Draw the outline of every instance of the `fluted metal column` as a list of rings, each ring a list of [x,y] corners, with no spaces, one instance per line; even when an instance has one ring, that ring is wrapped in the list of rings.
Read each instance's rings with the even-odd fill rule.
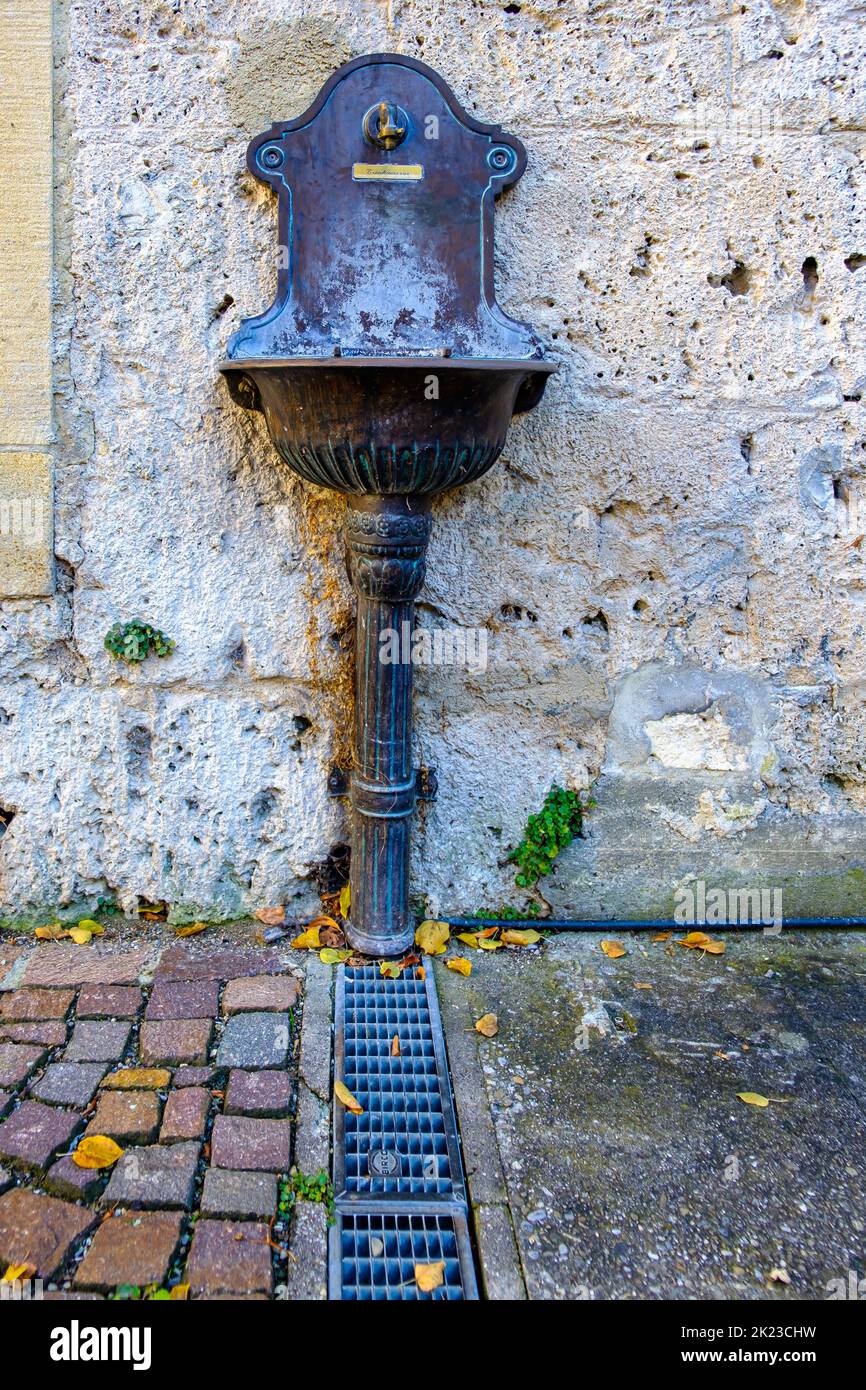
[[[428,500],[415,496],[376,496],[350,497],[346,518],[347,562],[356,597],[355,760],[350,787],[353,820],[350,921],[346,930],[351,946],[370,955],[391,956],[404,953],[414,940],[414,923],[409,910],[409,848],[416,793],[412,756],[412,685],[411,636],[414,618],[414,600],[422,586],[431,523]]]

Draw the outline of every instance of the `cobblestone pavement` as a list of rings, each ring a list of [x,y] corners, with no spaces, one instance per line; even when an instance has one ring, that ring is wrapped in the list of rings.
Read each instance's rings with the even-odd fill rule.
[[[292,1160],[301,967],[289,948],[257,946],[249,923],[179,942],[162,927],[133,932],[120,928],[92,944],[0,942],[0,1278],[8,1266],[25,1266],[51,1299],[158,1296],[267,1299],[281,1296],[289,1258],[289,1220],[278,1207]],[[83,1137],[108,1135],[124,1150],[114,1166],[99,1171],[78,1166],[71,1156]]]

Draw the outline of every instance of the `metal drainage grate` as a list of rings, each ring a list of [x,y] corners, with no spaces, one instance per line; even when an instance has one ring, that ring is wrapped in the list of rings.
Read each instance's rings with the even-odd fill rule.
[[[337,1215],[330,1248],[330,1297],[349,1300],[475,1299],[477,1293],[468,1232],[465,1192],[452,1094],[434,980],[430,969],[423,981],[406,971],[396,981],[382,976],[377,966],[338,971],[335,1030],[335,1074],[357,1098],[364,1112],[358,1117],[334,1103],[334,1181]],[[444,1262],[444,1283],[431,1294],[421,1294],[414,1280],[414,1264]],[[398,1055],[391,1055],[394,1036],[400,1042]]]
[[[456,1211],[441,1215],[365,1213],[356,1212],[342,1213],[339,1218],[339,1296],[344,1300],[402,1301],[465,1300],[468,1288],[475,1290],[465,1215]],[[430,1293],[422,1293],[414,1280],[415,1263],[433,1263],[444,1261],[444,1283]]]

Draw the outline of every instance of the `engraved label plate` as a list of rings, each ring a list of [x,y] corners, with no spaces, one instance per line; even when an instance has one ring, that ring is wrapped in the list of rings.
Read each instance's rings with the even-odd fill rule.
[[[418,181],[424,178],[424,167],[420,164],[354,163],[352,167],[352,178],[357,181],[373,180],[378,181]]]

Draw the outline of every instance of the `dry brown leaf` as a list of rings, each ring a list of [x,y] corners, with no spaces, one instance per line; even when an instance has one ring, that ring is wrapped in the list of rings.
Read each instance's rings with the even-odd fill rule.
[[[390,1053],[391,1057],[400,1057],[401,1052],[399,1037],[396,1033],[392,1039]]]
[[[467,977],[470,975],[472,967],[470,962],[464,958],[451,958],[445,962],[448,969]]]
[[[601,942],[601,949],[606,956],[612,959],[617,959],[626,955],[627,953],[622,943],[611,939],[606,939]]]
[[[417,1262],[414,1266],[414,1275],[416,1284],[420,1291],[430,1293],[444,1284],[445,1261],[421,1264]]]
[[[72,1155],[73,1162],[79,1167],[87,1169],[101,1169],[112,1166],[120,1157],[124,1151],[114,1140],[107,1136],[101,1135],[85,1136],[78,1145]]]
[[[415,942],[424,953],[430,955],[436,955],[443,954],[451,934],[449,924],[436,920],[425,920],[420,924],[415,933]]]
[[[711,939],[705,932],[699,931],[691,931],[683,938],[677,940],[676,944],[682,947],[691,948],[705,948]]]
[[[34,936],[39,940],[58,940],[68,936],[68,931],[62,927],[58,921],[35,929]]]
[[[415,968],[415,976],[423,983],[426,979],[426,968],[422,965],[420,965]]]
[[[209,924],[204,922],[194,922],[194,923],[175,928],[175,936],[179,938],[184,938],[193,936],[201,933],[207,930]]]
[[[334,1091],[337,1098],[343,1106],[349,1110],[352,1114],[359,1115],[364,1113],[363,1108],[341,1080],[335,1080],[334,1085]]]
[[[253,915],[257,920],[268,926],[279,926],[284,924],[285,918],[285,906],[276,906],[256,910]]]
[[[737,1093],[738,1098],[745,1103],[760,1108],[766,1108],[769,1104],[769,1099],[760,1094],[752,1092]]]
[[[475,1029],[478,1033],[487,1038],[493,1038],[498,1032],[498,1019],[496,1014],[492,1013],[487,1013],[475,1022]]]
[[[655,934],[652,938],[652,943],[661,942],[665,942],[669,940],[672,934],[670,930],[665,931],[661,931]]]

